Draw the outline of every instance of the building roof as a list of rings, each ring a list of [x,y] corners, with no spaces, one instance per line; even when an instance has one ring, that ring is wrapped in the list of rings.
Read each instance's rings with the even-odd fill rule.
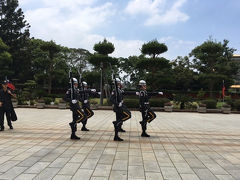
[[[236,54],[235,55],[234,53],[233,58],[240,58],[240,55]]]
[[[240,89],[240,85],[234,85],[230,86],[230,88],[235,89]]]

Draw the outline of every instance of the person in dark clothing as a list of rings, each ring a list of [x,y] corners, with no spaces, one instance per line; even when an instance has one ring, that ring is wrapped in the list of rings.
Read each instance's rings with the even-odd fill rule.
[[[86,117],[84,121],[82,121],[83,126],[81,130],[84,131],[88,131],[90,130],[86,128],[87,120],[93,116],[94,114],[95,113],[91,110],[89,101],[89,97],[92,95],[97,94],[96,90],[94,89],[88,89],[88,86],[86,82],[84,80],[82,83],[83,89],[84,90],[80,91],[81,97],[82,108],[87,118]]]
[[[142,121],[138,122],[140,123],[142,128],[142,132],[141,136],[144,137],[149,137],[151,136],[146,133],[147,127],[147,123],[149,123],[155,119],[156,117],[156,115],[150,107],[149,102],[150,97],[154,95],[161,94],[161,95],[164,93],[160,92],[156,92],[148,93],[146,90],[146,82],[143,80],[141,80],[140,82],[139,80],[140,92],[138,93],[139,97],[140,111],[142,114]]]
[[[7,120],[8,125],[10,129],[14,129],[13,128],[11,121],[11,112],[13,108],[12,102],[11,100],[12,96],[14,98],[16,98],[16,94],[14,94],[9,88],[8,90],[7,83],[8,85],[8,80],[4,80],[2,84],[2,89],[0,91],[0,131],[4,131],[4,114],[6,114]]]
[[[115,80],[117,84],[117,89],[113,91],[110,99],[114,106],[114,108],[113,109],[116,114],[116,121],[113,121],[115,131],[114,140],[115,141],[123,141],[123,139],[122,139],[118,136],[118,132],[122,131],[121,130],[121,127],[124,121],[125,121],[131,118],[131,113],[123,103],[123,91],[121,89],[121,84],[120,79],[116,78],[116,80]]]
[[[73,119],[71,123],[69,123],[69,124],[71,128],[72,133],[70,138],[73,139],[81,139],[76,135],[77,127],[77,123],[79,123],[83,121],[87,118],[86,116],[80,107],[79,102],[81,99],[80,90],[78,88],[78,82],[76,78],[73,78],[74,90],[75,91],[71,92],[71,89],[68,89],[65,95],[65,96],[64,100],[70,103],[70,109],[72,112],[72,117]],[[76,99],[71,99],[71,93],[73,93],[75,98]]]

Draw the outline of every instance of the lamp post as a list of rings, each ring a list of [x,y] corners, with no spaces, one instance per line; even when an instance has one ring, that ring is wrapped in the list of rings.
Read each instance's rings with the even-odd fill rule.
[[[100,98],[100,106],[104,105],[103,104],[103,62],[101,62],[100,67],[101,71],[101,75],[100,86],[100,93],[101,91]]]

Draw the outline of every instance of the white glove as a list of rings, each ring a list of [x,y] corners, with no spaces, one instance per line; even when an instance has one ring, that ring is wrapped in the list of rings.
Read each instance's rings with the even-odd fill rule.
[[[92,92],[96,92],[96,89],[91,89]]]
[[[136,92],[137,97],[140,93],[138,92]]]
[[[89,100],[84,100],[85,105],[88,101]]]
[[[122,107],[122,102],[120,102],[118,106],[121,107]]]
[[[72,104],[76,104],[77,102],[76,98],[75,100],[74,98],[72,101]]]
[[[163,95],[163,92],[158,92],[158,94]]]
[[[99,95],[101,95],[101,92],[98,92]]]

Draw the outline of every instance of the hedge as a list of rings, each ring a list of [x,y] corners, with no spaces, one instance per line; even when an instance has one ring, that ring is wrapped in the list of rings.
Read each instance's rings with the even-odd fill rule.
[[[201,101],[202,104],[206,104],[207,109],[216,109],[217,103],[217,101],[213,99],[209,99]]]
[[[166,98],[159,98],[155,99],[151,99],[149,100],[151,108],[152,107],[164,107],[164,104],[170,102],[170,100]]]
[[[240,100],[235,100],[235,102],[233,104],[234,108],[239,111],[240,111]]]
[[[170,102],[170,100],[166,98],[158,98],[156,99],[151,99],[149,100],[151,108],[152,107],[164,107],[164,104],[168,102]],[[139,99],[130,99],[126,98],[125,100],[124,98],[124,104],[129,108],[139,108]]]

